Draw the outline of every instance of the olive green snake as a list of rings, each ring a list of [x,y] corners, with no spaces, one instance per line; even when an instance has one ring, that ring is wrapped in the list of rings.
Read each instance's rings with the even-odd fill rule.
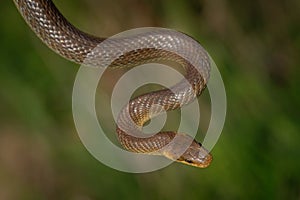
[[[198,142],[188,135],[183,133],[177,133],[172,131],[160,132],[148,137],[140,137],[141,132],[141,128],[147,121],[165,111],[172,110],[179,108],[194,101],[202,92],[206,87],[207,82],[209,78],[210,66],[209,56],[206,51],[202,48],[195,47],[194,43],[198,43],[190,37],[184,34],[165,31],[161,32],[155,32],[143,33],[131,38],[116,39],[111,45],[104,49],[95,53],[95,59],[92,59],[89,64],[97,66],[101,66],[105,57],[110,56],[110,53],[117,51],[116,46],[121,49],[130,44],[145,43],[149,44],[151,48],[143,48],[128,52],[115,60],[109,67],[119,67],[136,66],[142,63],[164,60],[173,61],[180,64],[186,71],[185,78],[188,82],[180,81],[170,89],[165,89],[144,94],[133,99],[123,108],[119,115],[117,122],[117,136],[120,143],[125,149],[132,152],[155,155],[161,155],[173,160],[186,164],[202,168],[209,166],[212,160],[211,154]],[[106,38],[100,38],[90,35],[79,30],[70,23],[59,11],[51,0],[13,0],[21,14],[30,27],[43,42],[54,51],[65,58],[80,64],[83,63],[88,56],[99,43],[103,42]],[[173,49],[193,56],[196,62],[190,62],[174,53]],[[152,105],[160,105],[162,109],[150,109]],[[190,143],[185,149],[184,144],[188,142]],[[176,135],[177,142],[172,142]],[[167,46],[170,50],[166,49]]]

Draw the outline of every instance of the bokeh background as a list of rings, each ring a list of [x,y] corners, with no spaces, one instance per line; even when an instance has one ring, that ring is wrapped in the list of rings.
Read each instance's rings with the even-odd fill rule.
[[[79,140],[72,117],[71,102],[73,82],[79,66],[63,59],[48,49],[33,33],[25,23],[17,11],[12,1],[1,1],[0,6],[0,150],[0,199],[74,199],[78,200],[101,199],[300,199],[300,55],[300,1],[294,0],[284,1],[258,0],[248,1],[226,0],[98,0],[76,0],[62,1],[54,0],[58,7],[71,22],[81,29],[98,36],[109,36],[128,29],[147,26],[154,26],[172,28],[186,33],[199,40],[215,60],[223,77],[227,93],[228,109],[224,130],[217,144],[213,149],[214,161],[208,169],[199,169],[175,163],[168,167],[155,172],[144,174],[129,174],[116,171],[101,164],[90,155]]]

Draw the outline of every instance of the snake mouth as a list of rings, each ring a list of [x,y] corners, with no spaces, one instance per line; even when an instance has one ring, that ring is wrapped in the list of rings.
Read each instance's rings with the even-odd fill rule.
[[[212,161],[213,160],[213,156],[211,154],[207,154],[203,160],[202,159],[201,164],[197,164],[197,167],[204,168],[208,167]]]

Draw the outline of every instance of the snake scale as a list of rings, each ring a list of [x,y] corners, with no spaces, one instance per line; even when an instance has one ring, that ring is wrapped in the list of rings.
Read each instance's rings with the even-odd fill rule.
[[[110,67],[121,67],[136,66],[140,64],[153,61],[166,60],[173,61],[180,64],[186,71],[185,78],[188,82],[180,81],[170,89],[165,89],[148,93],[137,97],[133,99],[123,108],[118,117],[116,130],[118,139],[123,147],[127,150],[132,152],[156,155],[162,155],[168,158],[185,164],[203,168],[209,166],[212,160],[211,154],[198,142],[190,136],[186,134],[169,131],[157,133],[149,137],[140,137],[143,125],[152,118],[158,115],[163,111],[174,110],[195,100],[205,88],[209,77],[210,67],[209,57],[207,53],[203,48],[195,47],[197,42],[187,35],[178,32],[158,31],[154,32],[142,33],[131,38],[116,39],[109,43],[106,48],[92,53],[96,59],[92,59],[89,64],[101,67],[101,63],[114,52],[123,48],[125,54],[120,56],[111,63]],[[72,25],[59,11],[51,0],[13,0],[16,6],[27,23],[36,34],[47,46],[60,55],[65,58],[80,64],[84,61],[97,45],[103,42],[106,38],[99,38],[88,34],[81,31]],[[140,44],[147,43],[147,48],[139,48],[134,51],[126,52],[126,46]],[[184,52],[188,55],[193,55],[194,62],[190,62],[185,59],[174,52]],[[159,105],[161,109],[150,109],[154,105]]]

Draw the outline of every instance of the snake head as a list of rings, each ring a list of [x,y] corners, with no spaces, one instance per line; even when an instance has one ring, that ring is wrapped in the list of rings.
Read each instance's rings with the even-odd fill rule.
[[[202,145],[202,144],[193,139],[189,136],[184,134],[178,134],[177,139],[175,138],[172,142],[169,149],[163,154],[168,158],[184,164],[193,166],[201,168],[205,168],[209,166],[212,160],[212,156]],[[187,149],[186,148],[187,145],[190,145]],[[185,151],[181,149],[186,149]],[[177,140],[178,142],[175,141]]]
[[[209,166],[212,160],[212,155],[201,145],[203,144],[196,142],[198,141],[193,140],[192,144],[188,147],[188,149],[175,161],[180,162],[189,165],[201,168],[205,168]]]

